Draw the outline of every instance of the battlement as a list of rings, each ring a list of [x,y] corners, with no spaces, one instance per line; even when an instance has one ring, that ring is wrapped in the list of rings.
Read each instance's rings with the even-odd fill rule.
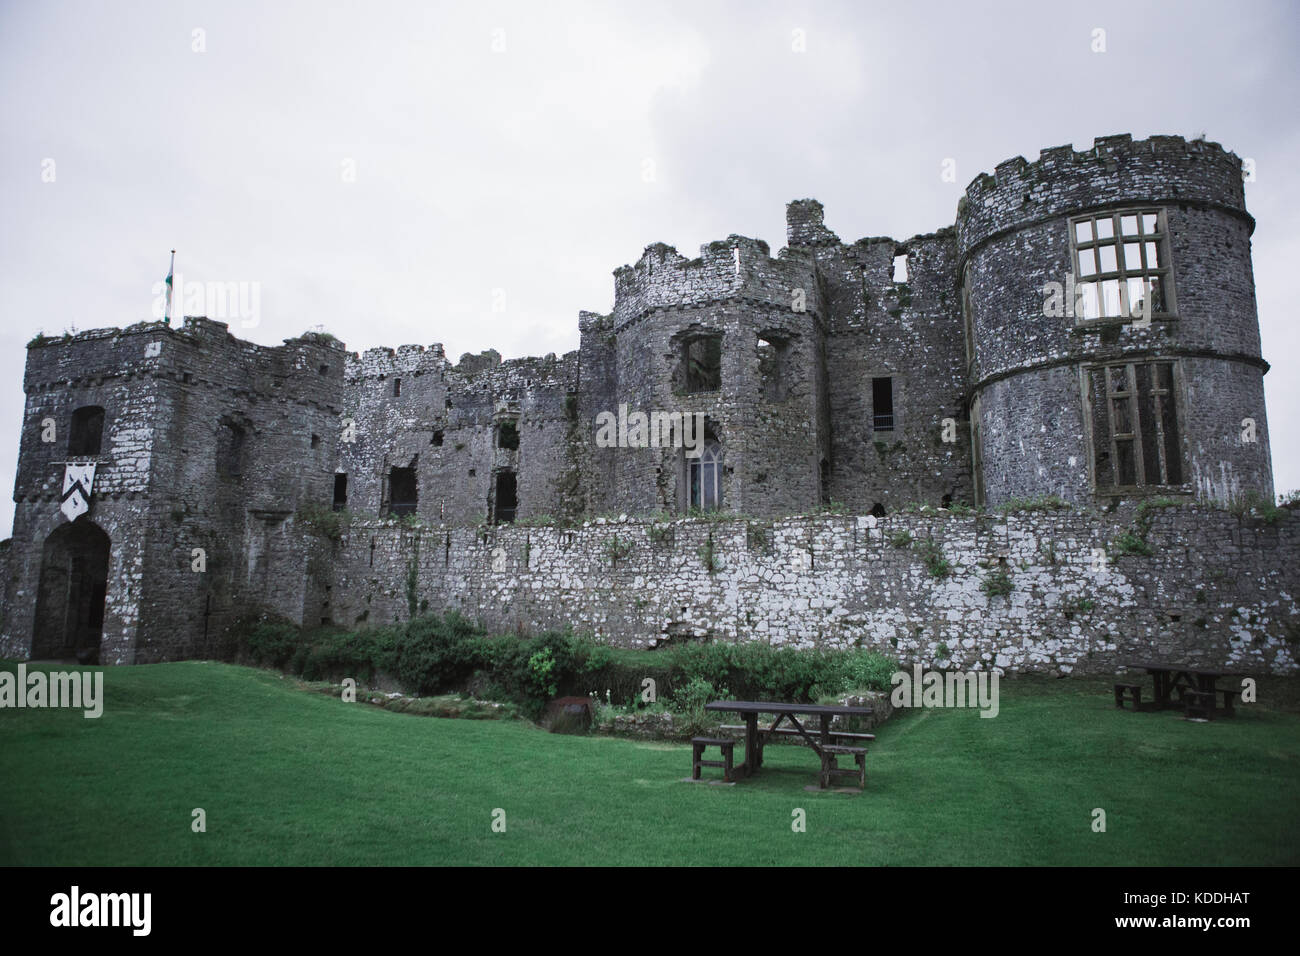
[[[766,241],[733,234],[724,239],[703,244],[698,258],[689,261],[672,247],[658,242],[647,247],[635,265],[624,265],[615,271],[615,301],[613,323],[616,330],[656,309],[696,307],[733,298],[746,298],[778,308],[789,309],[794,288],[813,289],[808,264],[797,260],[772,257]]]
[[[1089,150],[1077,151],[1069,145],[1044,149],[1033,163],[1018,155],[997,165],[993,176],[983,172],[971,182],[958,206],[957,225],[960,258],[987,238],[1043,218],[1130,201],[1197,203],[1225,208],[1246,218],[1241,159],[1217,143],[1171,136],[1155,136],[1135,142],[1129,134],[1097,137]]]
[[[343,353],[344,346],[331,336],[312,332],[286,340],[282,346],[263,346],[233,336],[226,323],[189,315],[178,329],[159,321],[138,323],[124,328],[104,328],[54,337],[41,335],[29,342],[24,387],[29,392],[117,378],[146,377],[191,381],[210,378],[213,369],[239,367],[243,378],[277,380],[298,374],[309,381],[320,377],[322,367],[329,369],[332,355]]]

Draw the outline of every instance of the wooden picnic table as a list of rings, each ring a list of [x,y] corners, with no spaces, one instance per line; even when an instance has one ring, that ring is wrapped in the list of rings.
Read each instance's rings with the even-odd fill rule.
[[[857,706],[806,704],[784,702],[738,701],[713,701],[704,706],[707,711],[739,713],[745,717],[745,761],[734,770],[739,777],[748,777],[761,767],[763,737],[772,735],[783,721],[787,721],[820,757],[834,735],[830,728],[831,720],[837,716],[870,716],[873,712],[872,708]],[[812,733],[799,721],[798,716],[815,716],[820,718],[820,727]],[[759,729],[758,722],[759,714],[776,714],[776,719],[770,727]]]
[[[1155,696],[1154,709],[1171,709],[1181,706],[1181,689],[1190,689],[1209,694],[1213,697],[1217,693],[1216,683],[1219,678],[1226,676],[1234,676],[1239,672],[1218,668],[1193,667],[1188,665],[1141,661],[1120,662],[1124,668],[1146,670],[1153,678]],[[1180,703],[1173,703],[1172,698],[1175,691],[1180,691]]]

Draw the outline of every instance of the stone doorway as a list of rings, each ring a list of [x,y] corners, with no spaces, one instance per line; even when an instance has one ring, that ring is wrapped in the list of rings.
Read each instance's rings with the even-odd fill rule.
[[[62,525],[49,535],[44,544],[33,636],[32,657],[38,659],[75,659],[81,663],[98,663],[103,627],[110,547],[110,538],[101,528],[86,519]]]

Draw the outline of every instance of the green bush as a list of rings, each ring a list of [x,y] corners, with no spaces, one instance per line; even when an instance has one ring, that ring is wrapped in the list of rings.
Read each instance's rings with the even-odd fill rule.
[[[271,615],[264,615],[242,624],[239,628],[246,634],[245,647],[247,654],[255,663],[277,667],[285,667],[301,644],[302,638],[300,629],[288,620]]]

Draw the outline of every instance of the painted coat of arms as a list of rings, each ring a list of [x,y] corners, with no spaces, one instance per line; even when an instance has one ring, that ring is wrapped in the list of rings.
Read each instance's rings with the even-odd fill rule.
[[[69,521],[73,521],[89,510],[91,492],[97,464],[70,464],[66,464],[61,501],[61,510]]]

